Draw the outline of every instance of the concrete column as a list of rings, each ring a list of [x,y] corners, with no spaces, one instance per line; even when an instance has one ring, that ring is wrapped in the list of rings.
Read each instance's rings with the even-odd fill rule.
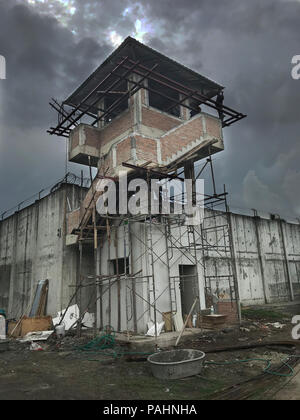
[[[205,310],[206,308],[205,289],[204,278],[204,269],[203,265],[202,265],[197,262],[198,283],[199,291],[199,298],[200,308],[201,310]]]
[[[8,312],[8,316],[12,318],[12,315],[16,315],[18,314],[13,314],[14,288],[14,284],[16,276],[16,262],[17,252],[18,234],[18,230],[19,212],[16,212],[12,218],[13,222],[13,226],[12,233],[13,231],[12,246],[12,258],[11,265],[10,284],[9,297]]]
[[[283,221],[280,217],[280,219],[278,219],[279,231],[280,238],[281,240],[283,253],[286,271],[288,287],[289,287],[290,295],[290,300],[294,302],[294,294],[292,280],[292,276],[288,259],[287,242],[286,238],[285,237],[285,230],[283,227]]]
[[[191,252],[195,254],[194,256],[195,258],[196,272],[198,280],[199,310],[202,310],[206,308],[205,289],[204,272],[203,265],[199,264],[197,256],[197,252],[195,244],[196,240],[195,235],[195,230],[192,226],[192,234],[193,238],[192,240],[194,243],[193,248],[194,248]],[[196,203],[196,193],[195,174],[194,165],[193,161],[188,161],[184,163],[184,179],[192,179],[192,204],[195,205]],[[187,235],[191,235],[190,231]],[[186,198],[189,199],[189,197]]]
[[[98,113],[98,117],[101,117],[103,113],[102,109],[103,111],[105,108],[105,101],[103,97],[99,102],[98,105],[99,110]],[[100,128],[104,127],[105,124],[104,120],[99,120],[97,123],[97,127]]]
[[[95,314],[97,321],[97,328],[103,329],[103,323],[102,304],[102,295],[101,297],[102,291],[102,287],[100,283],[98,283],[97,294],[97,317]],[[97,250],[97,275],[100,276],[101,274],[101,253],[102,247],[100,243]]]
[[[7,264],[8,258],[7,254],[8,252],[8,248],[9,228],[10,218],[5,221],[0,221],[0,276],[4,276],[0,278],[2,284],[0,288],[3,294],[0,297],[0,304],[0,309],[5,309],[3,310],[8,311],[10,279],[8,277],[8,272],[7,274],[8,269]]]
[[[39,207],[40,201],[36,200],[34,208],[34,230],[33,228],[34,234],[33,248],[32,257],[33,255],[32,262],[32,273],[36,273],[37,271],[38,257],[38,245],[39,225]],[[35,289],[35,280],[33,275],[32,274],[31,284],[30,301],[33,301],[34,297]],[[36,281],[38,280],[37,278]]]
[[[129,239],[130,255],[131,261],[129,261],[130,271],[131,275],[136,273],[141,270],[141,259],[139,258],[140,254],[141,244],[137,237],[140,237],[140,228],[139,223],[129,223],[128,228]],[[132,297],[133,322],[134,331],[137,332],[138,328],[137,321],[137,297],[136,292],[138,292],[136,286],[136,279],[131,279]]]
[[[184,106],[183,105],[190,105],[189,104],[190,100],[188,99],[186,99],[180,106],[180,117],[184,120],[186,121],[190,119],[190,110]],[[180,94],[179,97],[180,100],[182,100],[184,96],[185,95]]]
[[[238,280],[238,260],[235,243],[235,239],[233,227],[234,222],[233,215],[230,211],[229,213],[229,207],[227,213],[228,217],[229,229],[229,238],[231,250],[231,253],[233,261],[233,272],[235,288],[236,298],[236,305],[237,303],[239,321],[241,322],[242,318],[241,314],[240,289],[240,284]]]
[[[265,264],[265,259],[263,254],[262,253],[262,249],[261,245],[262,241],[262,238],[260,234],[260,226],[259,221],[260,223],[260,218],[255,214],[255,215],[253,219],[254,221],[256,238],[257,240],[257,244],[258,256],[261,274],[262,284],[264,296],[265,303],[268,303],[270,299],[267,288],[265,275],[266,271]]]
[[[59,226],[63,227],[58,229],[60,229],[60,244],[58,241],[61,251],[61,271],[59,300],[57,303],[57,309],[61,310],[65,308],[69,301],[70,297],[69,276],[65,276],[65,266],[67,263],[67,258],[71,258],[67,252],[66,245],[67,221],[66,222],[67,212],[67,186],[65,185],[62,192],[62,202],[60,207],[60,211]]]
[[[139,89],[130,99],[129,106],[131,114],[132,131],[135,131],[135,127],[137,127],[142,121],[142,89]],[[135,74],[131,74],[130,77],[131,80],[138,82],[140,81],[142,77],[140,76]],[[129,82],[129,88],[131,89],[133,85],[133,84]]]

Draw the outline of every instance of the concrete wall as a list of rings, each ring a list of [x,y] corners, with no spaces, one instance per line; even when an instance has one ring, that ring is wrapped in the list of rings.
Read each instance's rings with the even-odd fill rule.
[[[33,298],[37,283],[43,279],[49,279],[49,289],[47,313],[54,316],[57,311],[62,309],[68,302],[72,291],[69,286],[76,283],[78,252],[76,248],[65,246],[65,206],[78,207],[80,196],[83,192],[75,185],[65,184],[51,194],[7,218],[0,223],[0,307],[6,310],[10,318],[18,317],[27,312]]]
[[[233,232],[241,301],[245,304],[255,304],[276,302],[290,299],[292,295],[299,298],[300,286],[300,224],[287,223],[278,219],[274,220],[238,215],[232,215]]]
[[[132,312],[135,306],[137,330],[144,333],[148,321],[154,321],[154,311],[149,302],[153,303],[156,297],[157,319],[159,323],[162,319],[161,312],[176,311],[181,314],[182,309],[179,265],[197,265],[198,279],[189,288],[190,300],[199,294],[201,310],[213,304],[218,305],[227,305],[232,317],[236,317],[236,310],[231,308],[230,298],[234,288],[232,275],[235,267],[237,273],[239,294],[242,305],[254,305],[291,300],[292,296],[300,298],[300,225],[286,222],[278,219],[273,220],[234,214],[230,213],[233,239],[233,250],[235,257],[232,265],[229,239],[230,227],[221,227],[227,224],[227,213],[206,211],[206,217],[203,227],[207,229],[204,244],[218,245],[219,249],[204,250],[206,276],[211,276],[211,304],[209,300],[209,291],[205,288],[202,249],[197,251],[197,261],[194,260],[192,254],[183,250],[188,244],[187,234],[184,227],[172,227],[173,248],[169,247],[169,265],[167,261],[166,241],[164,229],[159,225],[152,224],[152,243],[149,238],[149,225],[140,223],[130,223],[131,237],[124,240],[124,227],[118,228],[118,258],[124,258],[124,249],[130,260],[130,273],[136,273],[141,270],[140,278],[124,280],[120,283],[121,330],[134,330],[134,316]],[[117,328],[117,283],[110,288],[107,280],[103,285],[103,297],[102,320],[103,325],[110,324]],[[116,258],[116,245],[112,237],[110,243],[105,239],[100,251],[101,274],[111,274],[108,261]],[[195,231],[195,240],[198,245],[201,241],[200,230],[198,226]],[[155,292],[152,282],[152,274],[154,270]],[[153,271],[151,258],[153,254],[154,262]],[[153,248],[153,253],[148,250]]]
[[[81,195],[85,195],[85,191],[74,185],[64,185],[51,194],[9,217],[0,223],[0,308],[7,310],[10,317],[17,317],[24,313],[32,300],[38,280],[49,279],[49,295],[47,312],[51,315],[65,307],[74,291],[78,273],[79,257],[78,246],[65,246],[64,215],[66,205],[68,210],[74,210],[79,207]],[[274,220],[231,214],[232,233],[234,240],[235,266],[238,276],[239,293],[242,304],[247,305],[290,300],[292,295],[300,298],[300,225]],[[156,254],[154,265],[154,269],[157,280],[155,293],[159,298],[156,305],[162,313],[171,309],[171,300],[177,302],[177,309],[180,313],[179,265],[192,265],[193,261],[175,249],[170,251],[170,262],[168,271],[166,260],[167,256],[164,232],[157,227],[153,232],[153,248]],[[140,224],[132,224],[131,239],[124,241],[124,227],[119,228],[116,249],[114,237],[110,243],[102,240],[98,255],[99,263],[99,274],[111,274],[108,261],[126,256],[130,259],[131,271],[135,273],[142,269],[142,276],[151,276],[151,255],[144,244],[147,240],[147,227]],[[139,278],[134,282],[130,279],[120,285],[122,329],[127,329],[126,314],[132,300],[130,289],[134,284],[137,293],[148,301],[153,301],[153,288],[150,282]],[[220,251],[210,251],[205,254],[207,270],[206,274],[213,276],[230,274],[228,253]],[[117,303],[118,285],[114,284],[109,294],[107,280],[102,287],[102,292],[106,290],[103,302],[103,323],[117,325]],[[146,322],[153,318],[153,308],[136,294],[135,313],[129,313],[129,328],[134,330],[134,318],[139,329],[144,329]],[[83,245],[83,274],[93,276],[94,269],[93,250],[91,246]],[[206,239],[210,243],[220,243],[223,234],[214,230],[214,224],[219,225],[223,223],[213,216],[207,224],[208,229]],[[202,257],[202,252],[198,252],[198,285],[202,309],[205,305]],[[82,306],[92,312],[91,298],[95,292],[95,288],[85,288],[82,297]],[[226,299],[230,293],[225,279],[215,286],[221,290]],[[174,237],[179,237],[181,232],[174,230]],[[187,237],[183,237],[182,246],[186,245]],[[170,275],[172,279],[170,292],[169,281]],[[109,299],[112,313],[109,316]],[[84,282],[91,283],[91,279],[86,278]]]
[[[156,306],[157,323],[162,321],[162,312],[177,311],[181,314],[179,278],[179,264],[190,265],[194,263],[189,256],[175,249],[171,250],[169,254],[170,261],[168,265],[167,243],[164,229],[153,224],[151,235],[149,224],[130,222],[130,226],[124,225],[117,229],[117,246],[115,240],[115,229],[111,229],[113,233],[110,242],[106,240],[99,251],[101,263],[101,274],[105,275],[110,274],[109,261],[117,258],[124,258],[125,253],[129,259],[130,273],[138,273],[135,278],[121,279],[120,286],[120,330],[134,331],[136,326],[138,331],[144,333],[148,322],[155,320],[154,309],[154,301]],[[118,284],[113,277],[110,288],[109,281],[104,281],[102,287],[102,316],[98,317],[100,322],[102,317],[102,325],[111,325],[117,330],[118,318],[117,306],[118,302]],[[193,289],[194,295],[200,291],[202,308],[204,305],[203,284],[200,276],[195,285],[198,290]],[[180,232],[174,232],[174,237],[178,239]],[[171,300],[176,303],[171,307]],[[155,286],[152,278],[154,272]],[[153,253],[149,251],[153,248]]]

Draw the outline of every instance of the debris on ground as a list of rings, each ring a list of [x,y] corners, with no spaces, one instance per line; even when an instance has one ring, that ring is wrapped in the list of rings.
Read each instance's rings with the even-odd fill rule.
[[[206,353],[206,363],[200,375],[176,381],[162,381],[152,377],[146,353],[130,354],[127,348],[114,341],[112,331],[103,332],[95,339],[93,329],[81,330],[81,336],[77,337],[76,331],[72,328],[65,337],[59,337],[52,331],[46,331],[49,336],[46,340],[38,340],[38,335],[30,341],[9,339],[9,351],[1,352],[0,367],[0,378],[1,398],[50,399],[59,394],[60,398],[113,399],[161,399],[162,393],[165,399],[200,399],[231,398],[231,392],[236,398],[269,399],[268,389],[275,393],[296,372],[300,358],[297,354],[298,343],[291,340],[291,332],[293,325],[280,321],[246,319],[241,326],[234,326],[212,331],[207,330],[187,337],[178,347],[201,350]],[[31,392],[19,391],[30,388]],[[26,372],[26,385],[24,381],[24,372]],[[62,385],[68,382],[67,389]],[[278,373],[287,376],[277,376]]]
[[[25,342],[44,341],[48,340],[48,338],[52,335],[54,331],[52,329],[51,331],[47,331],[31,332],[27,333],[23,338],[18,339],[18,341],[23,343]]]
[[[160,323],[156,323],[156,327],[155,329],[155,324],[151,322],[148,323],[148,330],[146,334],[146,336],[149,336],[154,337],[155,335],[159,336],[164,328],[165,323],[164,321]]]
[[[274,322],[276,323],[270,323],[266,324],[269,325],[277,329],[282,329],[286,326],[285,325],[278,322]]]
[[[33,342],[32,342],[30,346],[30,350],[33,351],[42,351],[44,350],[42,346],[40,344]]]
[[[79,308],[77,304],[75,304],[58,312],[56,317],[53,318],[53,325],[55,326],[60,325],[63,321],[65,328],[66,332],[67,331],[74,327],[80,319],[80,313]],[[95,314],[86,312],[83,317],[82,322],[81,320],[82,327],[83,329],[92,328],[94,324],[94,315]]]
[[[31,317],[23,316],[17,321],[8,321],[8,337],[12,337],[17,338],[27,336],[25,335],[29,333],[52,330],[52,316],[47,316]]]

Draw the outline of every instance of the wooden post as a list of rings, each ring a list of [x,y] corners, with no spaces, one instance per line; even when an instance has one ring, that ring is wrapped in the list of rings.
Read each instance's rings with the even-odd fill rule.
[[[176,341],[175,346],[177,346],[185,329],[189,319],[199,298],[197,297],[196,297],[187,317],[180,333]]]

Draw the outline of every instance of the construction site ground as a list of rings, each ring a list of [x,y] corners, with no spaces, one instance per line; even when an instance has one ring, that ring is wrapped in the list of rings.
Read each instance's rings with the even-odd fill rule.
[[[287,357],[300,354],[299,340],[294,347],[281,345],[258,347],[216,352],[213,350],[231,347],[247,347],[254,343],[261,345],[266,343],[292,340],[291,332],[293,327],[290,320],[300,306],[295,304],[242,310],[244,319],[241,327],[226,328],[220,331],[207,331],[195,334],[178,346],[182,348],[194,348],[207,352],[205,365],[200,375],[177,380],[160,380],[153,377],[150,367],[146,359],[147,355],[140,354],[132,355],[125,354],[121,357],[115,357],[116,353],[113,349],[99,352],[82,351],[82,346],[91,340],[90,333],[85,331],[79,339],[73,332],[60,341],[53,336],[42,344],[43,351],[30,351],[30,343],[21,343],[15,340],[10,340],[10,349],[0,354],[0,400],[7,400],[62,400],[194,400],[217,399],[300,399],[300,358],[293,358],[293,375],[286,377],[262,373],[268,362],[252,359],[266,359],[272,361],[271,371],[275,371]],[[242,364],[236,360],[250,360]],[[284,369],[284,374],[288,374],[289,370]],[[126,353],[125,346],[122,353]]]

